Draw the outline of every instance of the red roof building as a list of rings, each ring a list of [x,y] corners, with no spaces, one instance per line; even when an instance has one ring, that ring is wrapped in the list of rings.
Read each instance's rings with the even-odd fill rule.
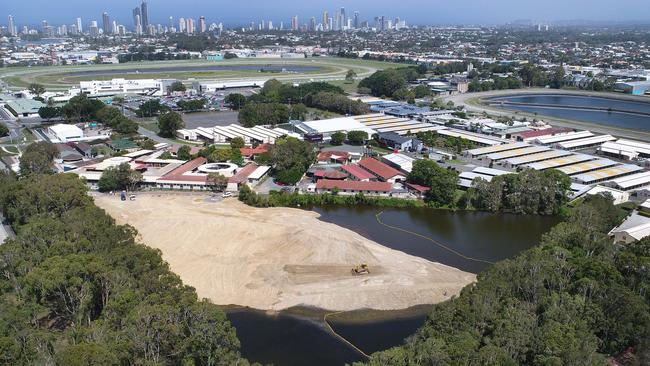
[[[207,158],[199,157],[184,164],[173,170],[162,177],[157,181],[168,182],[181,182],[179,183],[188,182],[201,183],[205,184],[207,181],[207,174],[188,174],[191,173],[200,166],[207,163]]]
[[[344,194],[347,193],[351,194],[362,193],[374,195],[379,194],[389,194],[393,186],[389,183],[385,182],[371,182],[349,181],[344,181],[321,179],[316,184],[316,191],[320,193],[327,191],[331,191],[335,189]]]
[[[258,165],[254,163],[251,163],[247,165],[233,176],[228,179],[228,183],[231,184],[236,184],[238,185],[247,182],[248,178],[258,167]]]
[[[377,177],[372,174],[366,170],[357,165],[345,165],[340,168],[349,174],[351,178],[357,181],[372,181],[377,180]]]
[[[344,172],[336,170],[324,171],[326,170],[319,170],[314,173],[314,177],[317,179],[324,179],[339,180],[343,180],[347,178],[348,174]]]
[[[270,148],[270,144],[261,144],[254,148],[244,147],[240,148],[240,150],[242,157],[249,159],[253,159],[257,156],[264,153],[268,152]]]
[[[359,166],[360,166],[369,172],[378,177],[383,181],[392,181],[401,179],[405,179],[405,176],[397,170],[388,165],[377,160],[372,158],[364,158],[359,162]]]
[[[338,151],[323,151],[318,154],[317,161],[321,163],[331,163],[329,162],[338,163],[347,163],[350,159],[350,155],[348,152]]]

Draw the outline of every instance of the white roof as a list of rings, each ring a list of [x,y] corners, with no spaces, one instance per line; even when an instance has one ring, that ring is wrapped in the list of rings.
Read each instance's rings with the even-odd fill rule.
[[[494,176],[496,176],[508,174],[515,174],[512,172],[506,171],[504,170],[496,169],[485,167],[476,167],[473,171],[473,172],[485,175]]]
[[[610,135],[601,135],[599,136],[592,137],[581,139],[576,140],[561,142],[557,144],[562,148],[567,149],[576,148],[584,146],[589,146],[610,141],[616,140],[616,138]]]
[[[646,171],[647,172],[643,172],[622,177],[611,180],[610,183],[619,188],[624,190],[628,189],[632,187],[636,187],[646,185],[650,185],[650,172]]]
[[[468,180],[472,180],[472,181],[477,178],[481,178],[489,182],[490,181],[494,178],[493,176],[489,175],[480,174],[475,172],[463,172],[459,174],[459,178],[462,179]]]
[[[397,153],[398,154],[389,154],[382,156],[382,160],[383,159],[392,163],[398,166],[403,170],[407,172],[411,172],[415,159],[410,157],[406,155]]]
[[[535,139],[538,143],[543,144],[551,144],[560,142],[574,140],[594,136],[594,134],[589,131],[579,131],[560,135],[546,136],[539,137]]]
[[[265,175],[268,171],[270,168],[270,166],[260,166],[248,176],[248,179],[259,179]]]
[[[331,133],[341,131],[347,131],[345,132],[354,131],[372,131],[373,134],[375,131],[367,127],[367,126],[353,118],[349,117],[340,117],[342,118],[337,118],[313,121],[304,122],[303,124],[314,130],[315,130],[319,133]]]
[[[67,124],[56,124],[49,127],[50,130],[59,136],[83,136],[83,130],[75,125]]]
[[[532,146],[530,147],[524,148],[505,151],[489,154],[487,156],[488,159],[493,160],[499,160],[516,157],[534,154],[550,150],[550,148],[543,146]]]
[[[605,168],[581,174],[572,177],[575,181],[580,182],[586,184],[593,183],[610,179],[629,174],[642,170],[642,168],[636,165],[624,164]]]
[[[505,144],[499,145],[473,149],[466,151],[473,156],[482,155],[504,151],[517,149],[531,146],[530,144],[522,142],[515,143]]]

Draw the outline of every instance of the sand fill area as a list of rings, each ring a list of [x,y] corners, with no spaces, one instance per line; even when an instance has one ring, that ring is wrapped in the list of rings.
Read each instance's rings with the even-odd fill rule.
[[[211,202],[204,196],[141,194],[133,201],[121,201],[118,196],[103,195],[95,198],[97,205],[107,211],[120,224],[130,224],[139,231],[141,243],[161,250],[163,257],[186,284],[195,287],[199,295],[221,305],[235,304],[265,310],[280,310],[295,306],[310,306],[337,311],[361,309],[395,310],[421,304],[431,304],[443,301],[459,293],[462,288],[475,280],[475,275],[382,246],[352,231],[318,219],[319,214],[311,211],[288,208],[252,208],[232,198],[220,202]],[[366,275],[352,275],[351,267],[367,262],[371,273]]]

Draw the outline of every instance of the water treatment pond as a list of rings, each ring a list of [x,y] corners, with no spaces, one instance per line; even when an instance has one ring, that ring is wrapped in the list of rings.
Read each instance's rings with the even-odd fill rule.
[[[599,124],[609,126],[650,131],[650,103],[602,97],[567,95],[530,94],[489,98],[489,102],[496,106],[495,102],[505,102],[502,106],[504,108],[553,117]],[[604,110],[576,109],[571,107],[590,108],[603,108]]]
[[[475,273],[484,270],[489,264],[466,258],[496,261],[511,257],[524,250],[537,244],[542,234],[560,221],[557,217],[523,216],[474,212],[453,212],[442,210],[418,209],[387,209],[379,216],[380,222],[426,236],[454,251],[450,251],[426,239],[387,227],[377,220],[377,214],[383,211],[376,208],[358,206],[354,207],[328,207],[315,209],[321,216],[321,220],[348,228],[368,238],[388,247]],[[240,308],[228,311],[228,317],[235,327],[242,346],[242,354],[252,361],[282,365],[342,365],[356,361],[363,361],[364,357],[328,332],[319,317],[307,318],[284,313],[270,315],[261,311]],[[335,330],[366,353],[371,353],[401,344],[405,338],[414,333],[424,322],[429,308],[425,306],[395,315],[387,314],[374,321],[372,312],[356,312],[345,319],[330,318],[330,323]],[[353,322],[349,320],[358,316]]]

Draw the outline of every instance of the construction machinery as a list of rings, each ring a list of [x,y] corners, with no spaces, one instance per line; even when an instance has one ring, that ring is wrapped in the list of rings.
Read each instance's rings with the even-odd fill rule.
[[[351,271],[352,275],[365,275],[370,274],[369,268],[367,264],[363,263],[365,264],[356,265],[358,266],[353,267]]]

